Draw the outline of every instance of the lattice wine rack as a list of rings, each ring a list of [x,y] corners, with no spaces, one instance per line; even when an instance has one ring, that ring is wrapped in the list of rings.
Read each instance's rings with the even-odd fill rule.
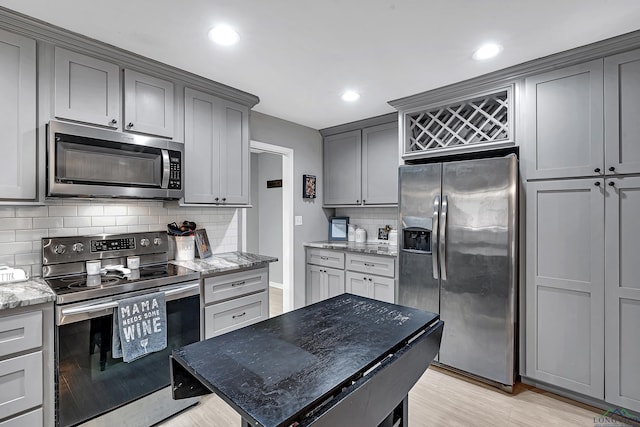
[[[506,142],[511,139],[510,101],[511,97],[509,88],[490,94],[457,103],[428,110],[406,114],[406,120],[407,132],[405,146],[405,153],[410,154],[463,146],[468,146],[473,144]]]

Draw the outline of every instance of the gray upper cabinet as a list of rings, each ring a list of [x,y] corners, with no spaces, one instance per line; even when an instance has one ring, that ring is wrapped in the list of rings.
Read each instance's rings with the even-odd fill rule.
[[[54,115],[59,118],[66,119],[115,128],[120,127],[120,100],[119,69],[118,65],[56,47],[55,52],[55,108]]]
[[[245,205],[249,203],[249,162],[248,107],[201,92],[186,88],[185,93],[185,192],[184,203],[188,203],[222,205]]]
[[[604,398],[604,255],[604,199],[605,187],[603,178],[529,182],[527,188],[526,242],[527,246],[526,278],[526,376],[557,386],[599,399]]]
[[[124,130],[172,138],[174,137],[174,83],[131,70],[124,69]]]
[[[324,205],[359,205],[361,201],[361,130],[357,130],[324,137]]]
[[[0,147],[3,157],[3,170],[0,176],[0,201],[23,201],[37,199],[37,178],[36,103],[36,42],[31,39],[2,30],[0,30],[0,128],[2,132]]]
[[[527,179],[538,179],[587,176],[602,173],[603,163],[603,69],[602,60],[595,60],[586,63],[552,71],[527,78],[525,82],[526,99],[525,124],[525,161]]]
[[[398,140],[398,127],[396,122],[392,122],[325,136],[324,141],[324,205],[333,206],[393,205],[397,203],[398,186],[397,181],[399,151]]]
[[[397,123],[389,123],[363,129],[362,134],[362,195],[363,203],[370,204],[398,204],[398,198],[398,132]]]
[[[605,305],[605,358],[606,386],[605,397],[607,402],[636,411],[640,411],[640,338],[638,330],[640,323],[640,264],[637,259],[640,249],[640,177],[624,177],[622,178],[608,178],[606,188],[607,193],[605,209],[606,214],[605,231],[605,286],[606,292]]]
[[[638,120],[638,111],[640,111],[640,49],[629,52],[605,58],[604,67],[605,76],[604,85],[605,108],[604,112],[605,122],[605,173],[612,174],[640,173],[640,120]]]

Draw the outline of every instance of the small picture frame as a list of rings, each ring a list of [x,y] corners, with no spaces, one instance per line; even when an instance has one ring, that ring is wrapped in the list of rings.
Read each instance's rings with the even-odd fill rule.
[[[316,176],[304,174],[303,177],[303,198],[308,199],[316,199]]]
[[[348,231],[349,217],[331,217],[329,220],[328,241],[348,241]]]
[[[212,254],[211,247],[208,238],[207,234],[206,229],[199,229],[195,231],[195,240],[197,251],[199,258],[209,258]]]

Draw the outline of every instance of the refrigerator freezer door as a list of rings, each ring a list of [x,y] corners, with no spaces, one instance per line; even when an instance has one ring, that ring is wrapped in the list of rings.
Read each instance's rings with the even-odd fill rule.
[[[398,303],[404,305],[430,311],[439,314],[439,287],[438,272],[433,270],[433,257],[437,252],[437,227],[434,227],[433,215],[435,203],[440,198],[441,178],[441,164],[425,164],[427,165],[404,166],[399,167],[399,212],[400,218],[398,239],[399,257],[399,270]],[[416,245],[407,241],[413,234],[417,235],[417,240],[429,243]],[[405,231],[418,229],[427,230],[431,235],[426,239],[417,231]],[[407,249],[407,247],[420,249]]]
[[[515,282],[517,159],[513,156],[501,158],[483,159],[443,164],[442,195],[447,201],[446,239],[444,253],[440,252],[440,265],[446,264],[446,279],[441,272],[440,314],[446,325],[440,352],[440,363],[504,384],[511,385],[514,379],[514,324]],[[440,237],[444,233],[441,224]]]

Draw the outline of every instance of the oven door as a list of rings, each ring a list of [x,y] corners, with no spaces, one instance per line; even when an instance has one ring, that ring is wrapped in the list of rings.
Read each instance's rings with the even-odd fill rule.
[[[87,302],[57,307],[56,350],[57,371],[56,384],[58,425],[64,426],[73,425],[86,421],[141,398],[168,386],[170,382],[169,356],[172,350],[198,341],[200,337],[200,302],[198,281],[152,290],[165,292],[167,321],[167,346],[164,350],[150,354],[127,364],[120,358],[111,358],[112,345],[113,311],[117,304],[117,299],[101,299],[94,303]],[[148,291],[119,295],[118,299],[142,295]]]

